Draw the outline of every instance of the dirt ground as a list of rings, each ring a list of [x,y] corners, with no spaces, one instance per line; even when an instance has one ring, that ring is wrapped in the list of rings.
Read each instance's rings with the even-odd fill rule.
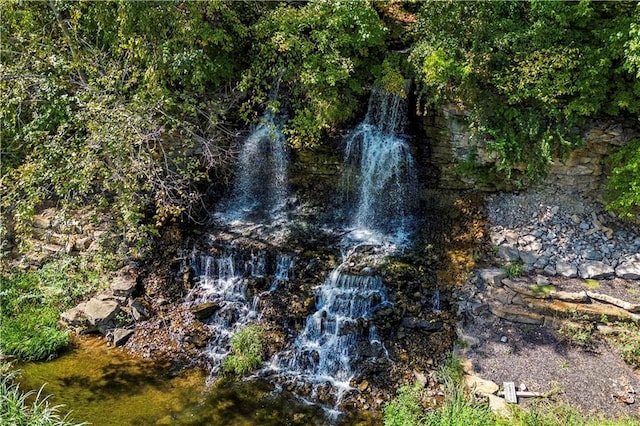
[[[465,356],[472,364],[474,374],[499,384],[508,381],[515,383],[516,388],[524,386],[528,391],[551,394],[551,399],[565,402],[586,415],[614,418],[622,416],[637,416],[640,425],[640,374],[624,363],[614,348],[601,340],[597,341],[585,348],[572,344],[555,330],[541,326],[521,324],[496,319],[491,322],[473,323],[465,325],[465,331],[481,340],[479,345],[466,351]],[[528,401],[522,397],[519,402],[526,407]]]

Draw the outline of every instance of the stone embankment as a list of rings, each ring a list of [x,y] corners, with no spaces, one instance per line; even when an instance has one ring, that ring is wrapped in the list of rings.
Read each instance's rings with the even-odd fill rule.
[[[148,318],[148,313],[139,301],[133,297],[137,287],[137,275],[132,268],[123,268],[112,276],[110,287],[88,300],[61,314],[60,321],[62,326],[72,329],[79,334],[90,333],[99,333],[105,335],[110,342],[117,346],[124,345],[134,331],[132,326],[137,322]]]

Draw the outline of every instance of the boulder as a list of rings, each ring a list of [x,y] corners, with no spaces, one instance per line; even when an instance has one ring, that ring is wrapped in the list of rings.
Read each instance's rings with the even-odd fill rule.
[[[614,268],[607,264],[603,262],[599,261],[586,261],[581,264],[579,268],[579,273],[581,278],[586,279],[590,278],[597,279],[604,279],[613,277],[615,274]]]
[[[570,263],[559,261],[556,264],[556,273],[561,276],[569,278],[574,278],[578,276],[578,270],[576,266]]]
[[[99,327],[112,320],[118,312],[120,308],[118,303],[114,301],[104,300],[100,300],[96,298],[93,298],[88,301],[84,307],[84,312],[90,324]]]
[[[626,262],[619,265],[615,270],[615,275],[623,279],[634,280],[640,280],[640,262]]]
[[[85,327],[89,325],[89,321],[84,311],[87,303],[82,303],[77,306],[70,309],[60,314],[60,318],[62,322],[71,327]]]
[[[125,297],[129,297],[134,291],[136,287],[137,283],[136,277],[132,275],[126,274],[116,275],[113,279],[111,284],[111,288],[115,296]]]

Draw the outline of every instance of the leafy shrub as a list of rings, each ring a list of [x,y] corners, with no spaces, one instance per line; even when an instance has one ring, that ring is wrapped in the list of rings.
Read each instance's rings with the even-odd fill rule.
[[[244,375],[258,368],[261,364],[263,360],[263,331],[257,324],[249,324],[238,331],[231,339],[231,354],[224,359],[221,367],[223,373],[231,373],[240,376]]]
[[[524,267],[522,264],[518,263],[513,263],[503,267],[503,269],[509,278],[516,278],[522,276],[524,272]]]
[[[610,155],[608,159],[608,163],[612,168],[607,187],[609,191],[608,198],[609,202],[607,209],[614,211],[625,217],[638,217],[640,214],[640,139],[636,139],[631,141]]]

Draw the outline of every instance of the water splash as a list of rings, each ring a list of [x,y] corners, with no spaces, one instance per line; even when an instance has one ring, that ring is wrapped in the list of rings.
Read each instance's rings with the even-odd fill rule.
[[[370,356],[387,356],[386,350],[382,344],[375,327],[369,321],[377,308],[388,303],[381,277],[354,275],[342,271],[338,268],[332,272],[326,280],[316,291],[316,312],[307,318],[306,326],[289,349],[277,355],[272,359],[270,368],[280,375],[299,381],[313,384],[311,398],[316,398],[318,386],[330,384],[333,390],[333,407],[338,407],[346,393],[353,388],[350,384],[356,373],[352,365],[353,361],[361,357],[361,350],[365,345]]]
[[[213,303],[216,311],[206,320],[206,324],[213,335],[204,352],[209,360],[212,376],[217,373],[222,362],[230,352],[230,340],[234,334],[249,323],[260,320],[260,295],[249,296],[247,290],[252,279],[263,278],[269,276],[267,256],[264,251],[252,251],[247,253],[231,248],[229,252],[218,256],[194,252],[191,257],[190,262],[197,278],[197,284],[185,300],[193,306],[205,303]],[[286,254],[278,254],[273,282],[281,282],[288,279],[293,263],[293,256]]]
[[[246,139],[243,144],[239,160],[238,170],[231,197],[223,206],[218,216],[227,222],[251,220],[256,221],[270,220],[283,212],[285,207],[288,195],[287,181],[289,162],[286,144],[286,139],[282,131],[282,118],[274,118],[273,112],[267,111],[260,122]]]
[[[372,91],[367,114],[364,119],[348,136],[344,160],[348,171],[345,175],[343,184],[349,194],[358,194],[352,200],[347,197],[348,215],[352,217],[351,224],[354,228],[353,239],[367,240],[380,242],[390,235],[396,243],[405,242],[410,234],[413,220],[411,213],[415,205],[415,193],[416,183],[414,162],[410,150],[407,137],[403,134],[406,116],[406,102],[400,95],[387,92],[377,88]]]

